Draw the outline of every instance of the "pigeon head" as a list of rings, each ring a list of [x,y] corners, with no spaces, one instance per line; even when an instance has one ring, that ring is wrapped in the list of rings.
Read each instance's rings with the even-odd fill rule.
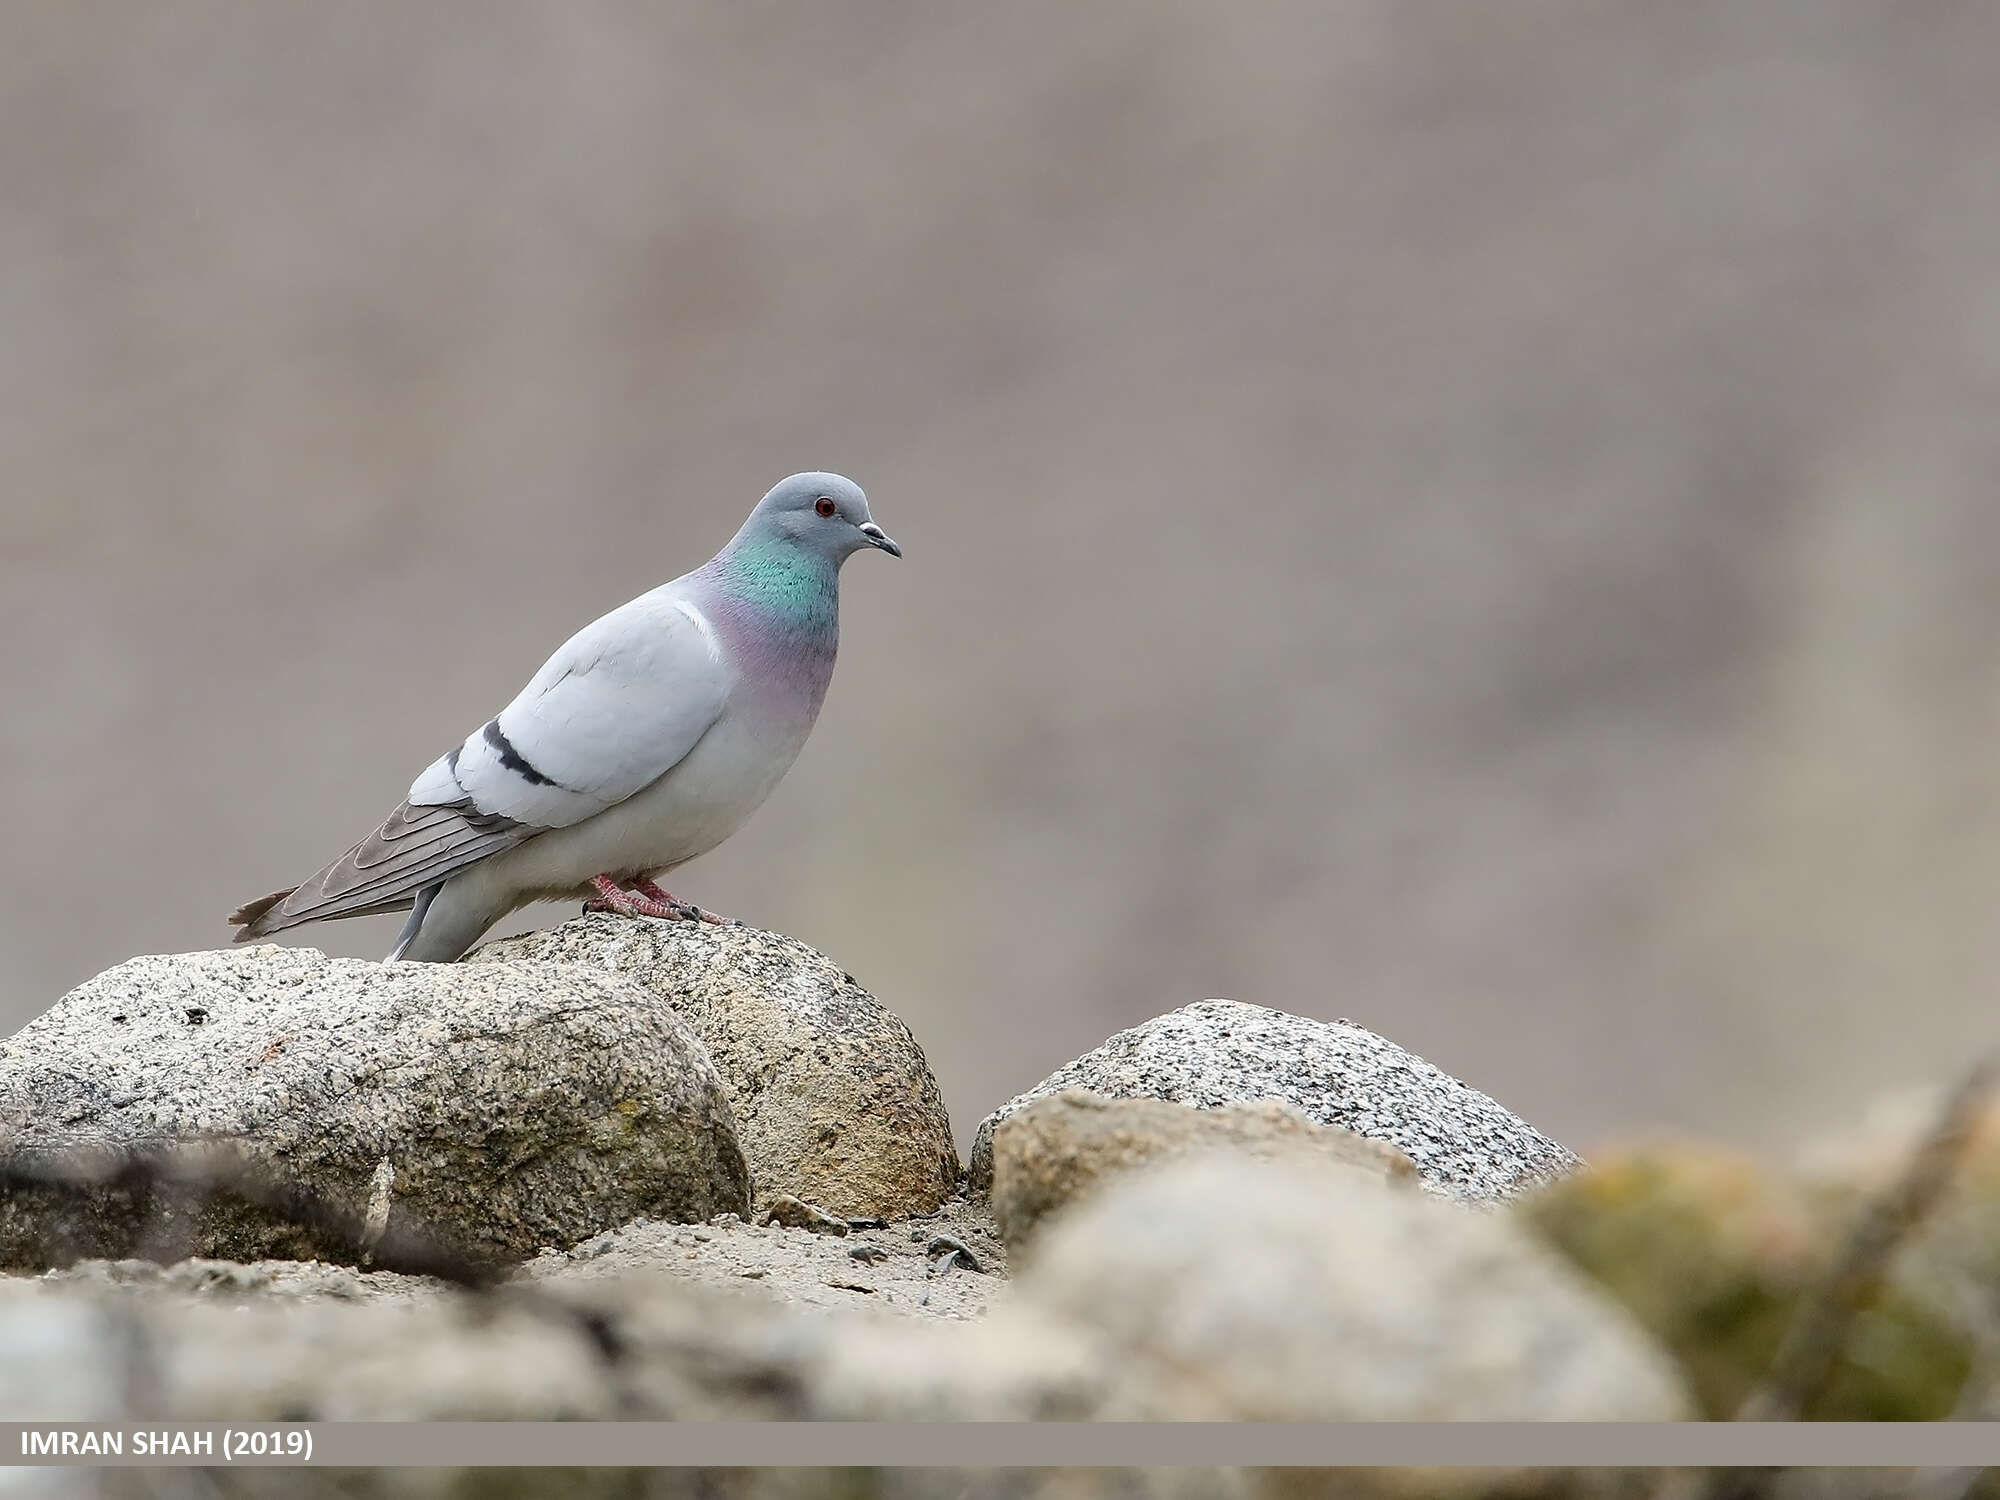
[[[811,471],[787,477],[765,495],[743,527],[743,537],[779,537],[836,566],[856,551],[873,547],[900,558],[902,549],[873,520],[862,488],[840,475]]]

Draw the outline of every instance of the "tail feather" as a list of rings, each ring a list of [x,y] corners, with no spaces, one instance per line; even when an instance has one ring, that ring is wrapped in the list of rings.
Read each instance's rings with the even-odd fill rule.
[[[241,925],[231,941],[241,943],[316,921],[377,915],[408,910],[412,905],[412,897],[392,898],[370,905],[329,912],[309,906],[304,911],[288,912],[283,909],[284,903],[305,887],[301,886],[260,898],[241,907],[227,919]]]
[[[440,884],[485,857],[511,848],[543,830],[501,816],[480,813],[468,803],[415,805],[405,802],[374,832],[301,885],[247,903],[229,918],[240,926],[234,941],[243,942],[312,922],[409,910],[422,889]]]
[[[470,803],[413,805],[405,802],[375,831],[301,885],[246,904],[230,919],[242,923],[237,942],[317,921],[409,910],[421,889],[441,883],[488,856],[511,848],[543,830],[501,816],[479,813]]]
[[[243,942],[272,929],[262,928],[258,925],[267,915],[295,892],[299,888],[295,886],[277,891],[246,903],[231,913],[226,920],[230,923],[239,926],[239,930],[232,941]]]

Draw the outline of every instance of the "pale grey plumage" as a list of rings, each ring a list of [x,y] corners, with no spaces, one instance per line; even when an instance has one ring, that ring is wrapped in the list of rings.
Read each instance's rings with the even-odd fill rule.
[[[586,893],[597,874],[623,881],[660,874],[722,842],[767,796],[801,749],[823,697],[836,646],[838,567],[851,552],[871,546],[900,557],[900,548],[873,523],[863,491],[837,474],[793,475],[767,493],[729,545],[707,564],[603,616],[567,640],[506,708],[416,777],[403,804],[373,833],[302,885],[248,904],[232,915],[240,942],[318,920],[409,909],[412,914],[391,958],[456,959],[505,913],[539,897]]]

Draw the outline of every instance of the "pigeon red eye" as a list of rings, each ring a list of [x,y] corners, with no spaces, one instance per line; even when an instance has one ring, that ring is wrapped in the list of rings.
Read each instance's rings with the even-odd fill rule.
[[[817,499],[814,507],[817,514],[823,518],[831,518],[836,514],[837,506],[831,498],[823,496]]]

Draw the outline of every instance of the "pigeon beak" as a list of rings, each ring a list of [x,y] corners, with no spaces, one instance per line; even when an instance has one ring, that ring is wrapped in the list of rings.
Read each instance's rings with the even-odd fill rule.
[[[902,557],[902,549],[893,539],[887,536],[879,526],[872,522],[862,524],[857,528],[872,546],[898,558]]]

